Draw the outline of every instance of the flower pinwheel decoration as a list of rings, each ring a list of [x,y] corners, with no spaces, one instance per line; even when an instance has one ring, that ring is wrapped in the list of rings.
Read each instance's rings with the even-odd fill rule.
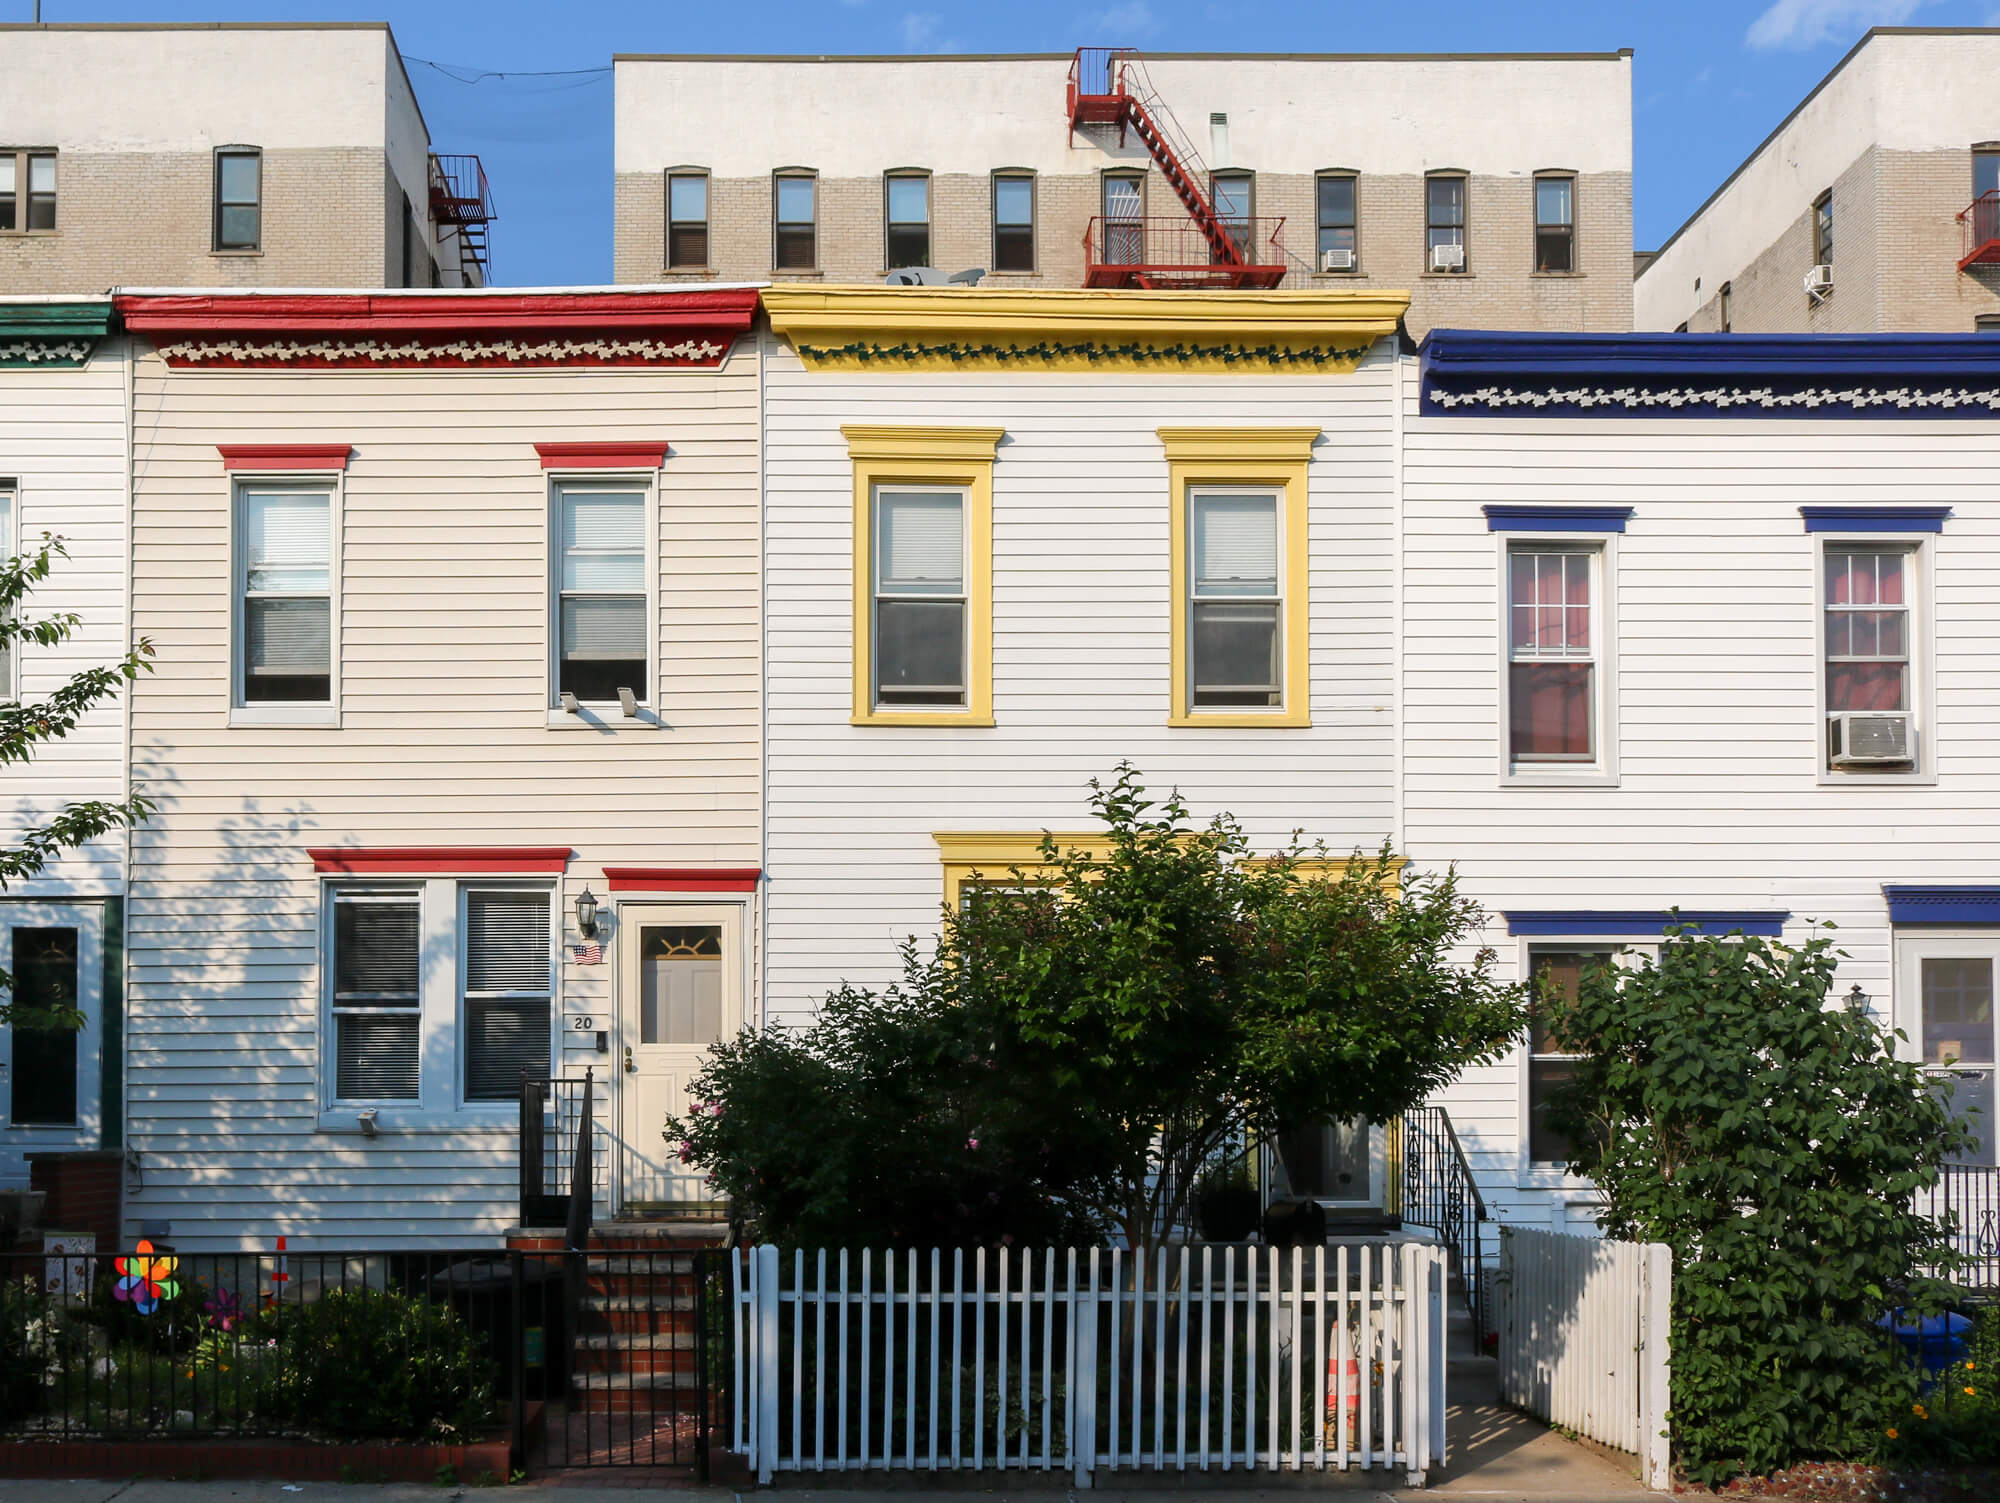
[[[242,1316],[240,1297],[234,1292],[219,1284],[204,1303],[204,1313],[211,1329],[227,1333],[233,1331]]]
[[[180,1286],[172,1277],[179,1260],[172,1255],[157,1255],[150,1241],[137,1242],[134,1255],[115,1259],[115,1271],[121,1275],[114,1288],[114,1298],[132,1303],[139,1315],[152,1315],[163,1300],[170,1300],[179,1293]]]

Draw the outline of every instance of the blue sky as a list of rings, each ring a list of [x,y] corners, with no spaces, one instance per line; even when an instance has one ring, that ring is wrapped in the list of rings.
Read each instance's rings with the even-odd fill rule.
[[[608,71],[524,75],[606,67],[613,52],[810,52],[1067,51],[1081,45],[1132,45],[1163,50],[1378,51],[1596,50],[1635,48],[1635,241],[1650,249],[1674,229],[1871,24],[2000,25],[2000,0],[1681,0],[1677,3],[1535,3],[1531,0],[1427,0],[1422,6],[1321,0],[1079,0],[965,4],[942,0],[760,0],[757,5],[529,0],[434,0],[366,5],[205,0],[195,5],[42,0],[45,21],[358,19],[390,21],[406,56],[437,150],[478,152],[485,160],[501,216],[494,228],[497,279],[511,284],[597,283],[610,277],[611,93]],[[33,0],[0,0],[0,19],[30,19]]]

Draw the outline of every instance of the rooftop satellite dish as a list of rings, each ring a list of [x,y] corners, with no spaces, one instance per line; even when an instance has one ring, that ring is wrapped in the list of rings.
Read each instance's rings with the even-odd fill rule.
[[[974,268],[951,274],[947,280],[950,284],[967,285],[977,285],[983,278],[986,273],[986,268]]]
[[[886,285],[899,286],[936,286],[945,284],[945,275],[933,267],[921,266],[892,270],[885,279]]]

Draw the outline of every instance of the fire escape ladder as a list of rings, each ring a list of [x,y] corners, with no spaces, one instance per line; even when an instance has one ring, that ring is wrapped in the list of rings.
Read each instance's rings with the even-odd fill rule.
[[[429,183],[432,216],[441,236],[448,230],[458,233],[461,276],[467,285],[487,285],[492,275],[488,225],[495,216],[490,189],[480,158],[475,155],[430,156]]]
[[[1244,266],[1244,252],[1218,218],[1206,187],[1207,171],[1165,103],[1153,89],[1136,52],[1123,59],[1118,80],[1130,126],[1147,149],[1209,247],[1218,265]]]

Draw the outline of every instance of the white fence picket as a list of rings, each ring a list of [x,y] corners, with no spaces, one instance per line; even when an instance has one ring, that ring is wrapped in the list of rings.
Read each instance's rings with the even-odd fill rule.
[[[1502,1232],[1498,1322],[1501,1395],[1504,1400],[1544,1420],[1638,1457],[1648,1487],[1670,1489],[1670,1442],[1667,1430],[1671,1253],[1667,1247],[1507,1227]]]
[[[886,1249],[850,1251],[755,1249],[732,1266],[734,1444],[764,1478],[777,1471],[1069,1470],[1078,1486],[1101,1470],[1402,1470],[1415,1482],[1443,1460],[1443,1252],[1434,1246],[1363,1246],[1355,1251],[1217,1247],[1163,1249],[1149,1260],[1118,1249],[1075,1251],[997,1249],[971,1251],[952,1249],[948,1273],[942,1250]],[[1585,1344],[1591,1361],[1664,1395],[1657,1352]],[[1574,1405],[1574,1375],[1553,1369],[1534,1380],[1568,1412]],[[1612,1300],[1656,1294],[1650,1271],[1607,1284]],[[1507,1373],[1530,1373],[1535,1364],[1502,1347]],[[1546,1261],[1568,1267],[1576,1250],[1558,1247]],[[1623,1433],[1636,1445],[1646,1422],[1635,1419]],[[1516,1296],[1539,1287],[1523,1268]]]

